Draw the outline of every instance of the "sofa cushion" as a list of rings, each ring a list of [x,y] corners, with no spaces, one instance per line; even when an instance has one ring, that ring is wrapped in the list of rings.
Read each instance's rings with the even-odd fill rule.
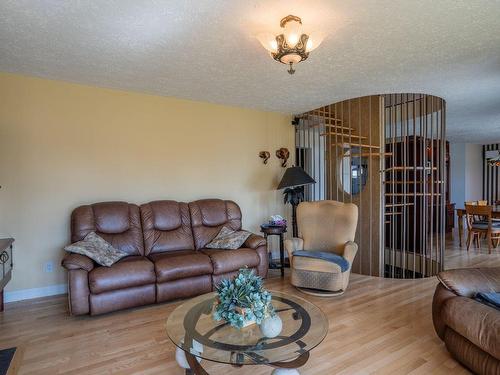
[[[218,275],[235,271],[245,267],[252,268],[256,268],[259,264],[260,259],[257,253],[254,249],[244,248],[233,250],[209,249],[202,249],[201,252],[209,256],[213,266],[213,274]]]
[[[89,205],[80,206],[73,211],[71,217],[71,242],[81,241],[89,232],[94,232],[112,245],[113,247],[130,255],[144,255],[143,236],[141,224],[139,208],[137,205],[124,202],[102,202]]]
[[[209,257],[202,253],[194,251],[180,251],[178,252],[169,252],[150,255],[150,257],[153,262],[158,283],[197,276],[210,274],[214,271]]]
[[[190,250],[194,250],[194,243],[191,225],[190,215],[188,205],[185,203],[168,200],[155,201],[144,204],[140,207],[142,225],[144,236],[145,254],[147,255],[169,251]]]
[[[108,291],[122,289],[130,287],[152,284],[156,283],[156,277],[153,264],[148,258],[137,256],[130,256],[119,261],[110,267],[95,267],[89,274],[89,283],[91,293],[100,293]]]
[[[310,257],[298,256],[293,256],[292,261],[293,269],[297,270],[308,271],[312,271],[320,273],[337,274],[342,274],[342,269],[340,265],[334,262],[330,262],[315,258]]]
[[[246,240],[251,234],[250,232],[246,231],[235,231],[227,227],[223,226],[221,230],[217,236],[210,242],[206,244],[206,248],[215,249],[237,249],[241,247]]]
[[[93,260],[99,265],[109,267],[124,257],[125,257],[129,254],[116,249],[110,244],[94,232],[90,232],[83,240],[64,247],[65,251],[72,253],[83,255]]]
[[[241,212],[239,207],[235,202],[216,199],[207,199],[189,202],[189,209],[191,218],[191,222],[195,245],[196,249],[200,249],[205,248],[206,244],[213,240],[224,226],[236,231],[241,230]]]

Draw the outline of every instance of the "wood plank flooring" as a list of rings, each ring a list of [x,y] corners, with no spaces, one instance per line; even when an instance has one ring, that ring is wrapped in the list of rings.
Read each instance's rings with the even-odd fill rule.
[[[344,296],[329,299],[300,295],[318,305],[329,316],[329,332],[324,342],[312,351],[310,361],[300,369],[301,374],[468,374],[467,370],[452,359],[434,332],[431,319],[431,301],[436,282],[435,278],[420,280],[394,280],[356,275],[352,275],[349,288]],[[165,333],[165,325],[168,315],[180,302],[162,304],[129,310],[96,317],[68,317],[65,295],[7,304],[5,312],[0,314],[0,347],[19,346],[24,353],[18,374],[86,374],[163,374],[180,375],[184,373],[175,363],[174,350]],[[500,266],[500,249],[495,250],[495,254],[488,255],[486,250],[471,249],[469,253],[459,249],[456,240],[449,238],[446,259],[449,268],[472,266]],[[230,366],[201,361],[210,374],[270,374],[273,369],[263,366],[250,366],[239,369]],[[288,273],[282,280],[274,270],[266,284],[269,289],[295,294],[300,293],[290,286]]]

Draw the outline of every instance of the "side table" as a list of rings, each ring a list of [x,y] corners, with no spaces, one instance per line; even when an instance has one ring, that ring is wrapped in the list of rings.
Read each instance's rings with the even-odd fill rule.
[[[2,238],[0,241],[0,312],[4,310],[4,289],[6,285],[11,279],[13,264],[13,259],[12,255],[13,251],[13,246],[14,238]]]
[[[263,234],[267,242],[268,235],[269,236],[275,235],[279,236],[280,263],[281,264],[277,264],[272,261],[272,255],[273,254],[269,253],[269,269],[275,269],[280,268],[281,272],[281,277],[284,277],[285,260],[284,255],[284,235],[287,231],[287,226],[275,226],[267,224],[262,224],[260,230]]]

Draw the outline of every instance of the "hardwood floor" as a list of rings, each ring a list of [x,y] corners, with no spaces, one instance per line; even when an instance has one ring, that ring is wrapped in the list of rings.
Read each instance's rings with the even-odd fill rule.
[[[436,282],[435,278],[419,280],[394,280],[356,275],[352,275],[349,289],[344,296],[329,299],[300,295],[321,307],[329,318],[329,332],[324,342],[312,351],[310,361],[299,371],[303,374],[465,374],[469,372],[452,359],[434,332],[431,319],[431,301]],[[150,306],[94,317],[68,317],[65,295],[47,298],[7,304],[5,312],[0,314],[0,347],[19,346],[24,352],[19,374],[180,374],[184,373],[175,363],[174,350],[165,333],[166,318],[179,302]],[[490,256],[484,249],[480,252],[474,249],[467,254],[450,238],[446,257],[448,268],[471,266],[500,266],[500,249]],[[261,365],[239,368],[202,361],[209,374],[270,374],[272,369]],[[289,283],[288,275],[282,280],[277,271],[265,282],[269,289],[299,294]]]

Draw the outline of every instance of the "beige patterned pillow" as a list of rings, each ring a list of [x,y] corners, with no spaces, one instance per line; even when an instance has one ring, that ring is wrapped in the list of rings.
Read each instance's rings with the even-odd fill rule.
[[[230,249],[232,250],[240,248],[242,245],[251,234],[250,232],[246,231],[234,231],[224,226],[218,234],[210,243],[206,245],[206,248],[219,249]]]
[[[83,240],[72,244],[65,247],[64,250],[86,256],[93,260],[100,265],[109,267],[122,258],[128,255],[128,254],[115,248],[101,237],[94,232],[90,232]]]

